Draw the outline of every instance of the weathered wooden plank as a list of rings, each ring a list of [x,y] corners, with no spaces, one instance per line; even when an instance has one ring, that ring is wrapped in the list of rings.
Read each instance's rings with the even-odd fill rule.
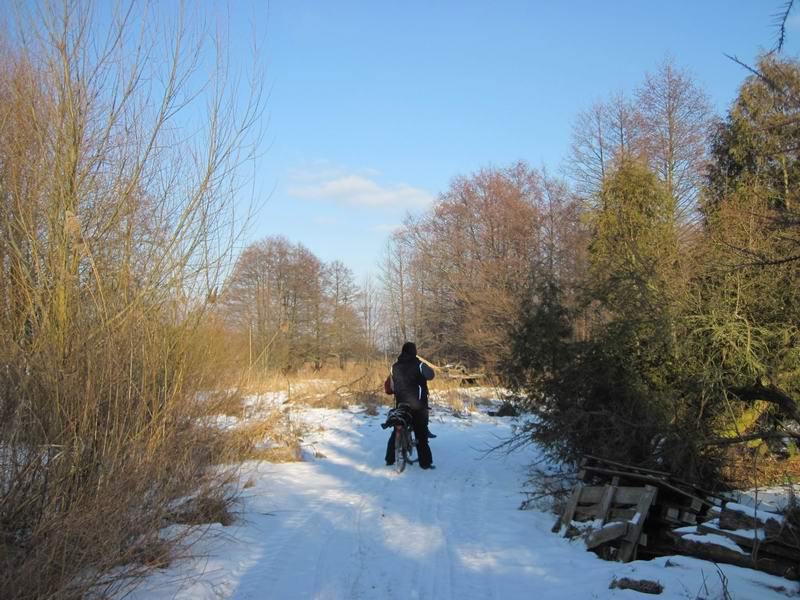
[[[576,508],[573,519],[575,521],[585,521],[599,519],[600,509],[599,504],[592,504],[594,505],[582,506],[580,505]],[[608,512],[606,522],[616,520],[629,520],[635,516],[636,512],[636,507],[624,507],[626,508],[617,507],[614,503]]]
[[[622,538],[627,535],[630,525],[628,522],[614,522],[606,525],[601,528],[595,530],[586,538],[586,545],[588,549],[592,549],[609,542]]]
[[[702,506],[712,506],[711,502],[696,497],[690,493],[666,481],[650,475],[644,474],[624,472],[612,469],[587,465],[584,468],[587,478],[590,473],[596,473],[613,476],[615,475],[623,479],[637,480],[668,491],[686,499],[687,506]]]
[[[596,520],[600,507],[599,503],[589,505],[578,505],[574,512],[573,520],[578,521]]]
[[[668,520],[676,522],[680,522],[680,510],[677,508],[669,506],[662,506],[662,516]]]
[[[575,487],[565,508],[561,518],[556,523],[553,528],[553,532],[556,533],[562,529],[562,527],[567,528],[574,517],[576,507],[580,498],[584,483],[578,482]]]
[[[705,506],[709,506],[713,505],[709,502],[700,498],[692,497],[689,505],[688,505],[690,509],[696,512],[701,510]]]
[[[619,508],[613,507],[609,512],[608,521],[620,520],[624,520],[629,521],[635,516],[636,512],[636,508]]]
[[[697,515],[689,511],[681,509],[677,507],[667,505],[661,507],[661,519],[664,521],[676,524],[685,525],[693,525],[697,523]]]
[[[619,480],[616,476],[612,481],[612,484],[606,486],[605,492],[598,511],[598,519],[600,519],[602,523],[605,523],[614,498]]]
[[[581,464],[582,467],[593,462],[612,466],[624,471],[650,474],[661,479],[665,479],[672,483],[677,483],[693,490],[703,496],[709,496],[713,504],[721,504],[724,499],[694,483],[675,476],[669,472],[653,469],[639,467],[601,458],[591,455],[584,455]]]
[[[605,490],[604,486],[584,486],[580,500],[580,504],[599,504],[603,496]]]
[[[618,486],[614,498],[613,505],[634,505],[638,503],[644,491],[644,486]],[[605,492],[605,486],[584,486],[579,503],[580,504],[599,504],[601,501]]]
[[[719,517],[720,528],[729,530],[752,529],[762,529],[770,536],[781,537],[784,529],[784,518],[780,515],[759,511],[754,516],[753,512],[745,512],[724,506]],[[792,536],[787,526],[786,528],[787,539],[793,539],[797,544],[800,540],[796,536]],[[800,532],[796,532],[799,537]]]
[[[632,525],[629,529],[620,547],[619,559],[623,562],[628,562],[635,558],[636,550],[644,523],[646,519],[651,506],[655,500],[657,493],[657,488],[648,485],[644,487],[648,493],[644,494],[642,498],[636,507],[636,513],[631,521]]]

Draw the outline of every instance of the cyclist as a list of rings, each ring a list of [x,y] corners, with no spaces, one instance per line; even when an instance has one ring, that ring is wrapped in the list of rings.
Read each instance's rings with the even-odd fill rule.
[[[397,361],[392,365],[390,385],[395,397],[397,406],[403,404],[409,407],[412,416],[414,433],[417,441],[417,450],[420,467],[424,469],[434,468],[432,456],[428,440],[428,392],[427,381],[432,380],[435,376],[433,369],[419,360],[415,344],[407,341],[403,346]],[[387,465],[393,465],[395,459],[394,436],[393,431],[388,440],[385,460]]]

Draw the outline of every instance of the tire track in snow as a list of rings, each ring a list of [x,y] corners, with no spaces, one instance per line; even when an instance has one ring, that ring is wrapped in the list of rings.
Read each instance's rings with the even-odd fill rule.
[[[486,578],[465,560],[465,552],[482,547],[486,534],[486,527],[485,523],[488,487],[489,483],[486,474],[486,465],[477,460],[476,468],[469,472],[462,473],[460,486],[454,495],[453,522],[449,525],[450,537],[460,551],[455,555],[451,552],[451,567],[456,573],[453,598],[482,600],[495,598],[494,591]],[[479,479],[475,479],[476,474]]]
[[[306,506],[306,510],[290,517],[276,536],[267,541],[268,550],[257,568],[265,574],[258,593],[251,594],[240,588],[238,597],[260,598],[267,589],[288,590],[290,580],[294,581],[292,597],[365,599],[379,596],[425,600],[496,598],[496,591],[475,562],[476,554],[485,541],[487,496],[491,485],[489,469],[499,467],[474,458],[477,452],[466,441],[476,442],[462,432],[442,444],[440,455],[444,465],[433,471],[424,472],[414,465],[403,474],[388,473],[359,463],[331,489],[316,491],[320,495]],[[405,527],[409,527],[436,546],[432,553],[401,573],[400,564],[410,564],[408,557],[397,558],[398,546],[405,543]],[[375,435],[356,435],[348,428],[332,428],[329,433],[361,442],[354,448],[359,457],[377,458]],[[353,465],[333,451],[326,451],[332,463]],[[320,462],[308,466],[324,472],[327,464]],[[308,538],[314,539],[314,551],[309,554]],[[315,494],[313,488],[304,490],[306,496]]]
[[[680,558],[681,569],[666,569],[656,561],[624,565],[602,562],[579,546],[550,535],[551,515],[535,511],[519,512],[515,493],[524,479],[525,455],[494,455],[482,460],[480,447],[497,442],[495,434],[510,430],[507,423],[472,414],[468,421],[449,418],[439,421],[436,447],[437,471],[423,472],[414,466],[400,476],[380,467],[385,440],[378,418],[361,419],[349,412],[316,409],[301,413],[326,426],[319,445],[330,458],[306,463],[253,465],[255,484],[243,499],[243,519],[218,539],[197,539],[198,557],[182,560],[152,575],[146,587],[135,591],[130,600],[321,599],[484,600],[586,598],[616,598],[620,592],[608,588],[609,580],[636,571],[640,578],[660,579],[666,586],[664,598],[685,598],[686,591],[706,584],[703,561]],[[779,598],[766,588],[783,589],[786,579],[729,570],[737,598]]]
[[[271,532],[264,544],[266,548],[265,553],[259,559],[257,566],[251,570],[243,580],[235,597],[250,599],[259,599],[264,597],[265,591],[280,587],[281,580],[286,577],[286,564],[297,564],[295,558],[303,546],[298,540],[298,536],[312,532],[317,528],[318,512],[321,508],[322,500],[309,502],[303,509],[289,515],[281,524],[280,530]],[[278,510],[271,514],[280,518],[282,511]]]
[[[443,546],[438,550],[436,563],[437,567],[435,574],[431,596],[434,598],[453,598],[452,589],[453,585],[452,568],[453,555],[451,550],[449,536],[444,535]],[[448,525],[449,521],[443,519],[442,514],[442,509],[445,504],[448,494],[439,492],[436,505],[436,524],[444,530],[448,529],[442,525]],[[444,574],[441,565],[444,565]],[[447,478],[448,484],[451,478]],[[449,509],[449,502],[447,506]]]
[[[378,502],[378,497],[386,495],[383,493],[391,481],[390,479],[386,479],[378,486],[380,489],[373,493],[364,496],[360,502],[355,521],[355,537],[357,548],[358,564],[358,568],[352,582],[350,590],[350,597],[354,599],[362,598],[362,591],[360,587],[362,580],[362,576],[367,569],[367,550],[365,544],[366,540],[363,525],[365,509],[369,508],[373,518],[376,513]],[[374,586],[371,590],[366,590],[367,597],[374,595]]]
[[[354,488],[361,490],[356,505],[349,504],[347,508],[347,517],[341,524],[341,531],[335,530],[322,546],[318,560],[315,582],[316,590],[324,589],[326,593],[314,597],[335,599],[342,598],[363,598],[361,587],[362,576],[366,571],[366,553],[364,542],[363,521],[366,513],[374,514],[374,507],[378,494],[364,489],[362,482],[367,482],[371,475],[363,474],[352,483]],[[342,559],[345,555],[353,559],[346,562],[346,571],[341,571]],[[343,498],[339,497],[339,505]],[[348,534],[343,532],[353,532]]]

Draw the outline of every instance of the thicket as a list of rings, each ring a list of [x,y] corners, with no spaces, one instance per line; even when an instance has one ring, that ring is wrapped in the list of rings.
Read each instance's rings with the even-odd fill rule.
[[[228,333],[229,346],[234,348],[240,364],[245,364],[252,374],[296,371],[305,366],[318,370],[333,364],[343,369],[352,361],[369,363],[377,353],[379,329],[379,306],[376,291],[369,278],[359,287],[351,270],[338,260],[325,264],[301,244],[293,244],[281,237],[270,237],[248,246],[238,258],[220,300],[222,318]]]
[[[729,466],[743,459],[751,463],[766,455],[794,455],[800,427],[800,339],[798,335],[800,296],[800,206],[797,189],[800,182],[800,68],[797,61],[772,54],[759,58],[724,118],[714,118],[703,92],[688,73],[667,60],[631,94],[617,94],[577,115],[565,181],[520,163],[504,168],[490,168],[454,180],[429,212],[409,218],[388,244],[382,267],[390,340],[414,339],[433,358],[484,367],[512,389],[518,403],[534,416],[513,443],[539,442],[556,459],[575,463],[585,453],[676,472],[706,482],[723,483],[736,476]]]
[[[506,168],[486,168],[468,177],[456,177],[430,212],[408,219],[389,241],[380,268],[385,297],[384,315],[390,347],[399,347],[403,340],[415,339],[420,351],[442,363],[453,361],[494,370],[508,358],[509,334],[519,322],[519,305],[545,273],[557,269],[565,279],[578,278],[582,268],[583,236],[578,203],[563,182],[520,161]]]
[[[19,6],[0,43],[0,598],[75,598],[119,588],[145,568],[168,561],[171,541],[158,533],[167,523],[187,521],[185,501],[222,510],[226,503],[224,474],[213,466],[223,459],[224,448],[204,421],[212,401],[198,392],[214,387],[212,364],[221,356],[213,311],[214,289],[237,231],[231,207],[237,167],[247,158],[260,108],[258,89],[244,101],[236,79],[223,69],[222,39],[208,47],[204,32],[187,29],[183,13],[173,16],[133,3],[104,7],[78,2]],[[207,79],[201,65],[216,65]]]
[[[748,460],[776,451],[793,455],[800,424],[797,402],[800,391],[800,339],[798,332],[800,297],[800,224],[797,193],[800,101],[800,63],[766,54],[743,84],[726,118],[707,124],[706,152],[692,168],[704,175],[700,186],[681,197],[668,172],[659,169],[649,144],[620,144],[598,179],[585,180],[582,190],[589,190],[584,214],[590,229],[586,277],[579,283],[580,301],[572,306],[562,300],[565,284],[555,276],[537,303],[525,303],[508,371],[509,380],[535,416],[520,436],[542,443],[554,457],[575,463],[584,452],[635,464],[669,470],[706,483],[724,483],[732,477],[730,447],[743,447]],[[650,118],[641,102],[629,105],[627,113],[638,128],[620,139],[634,140]],[[672,100],[675,116],[686,115],[679,101],[682,75],[663,88],[665,104]],[[591,309],[591,335],[582,340],[575,335],[576,315]]]

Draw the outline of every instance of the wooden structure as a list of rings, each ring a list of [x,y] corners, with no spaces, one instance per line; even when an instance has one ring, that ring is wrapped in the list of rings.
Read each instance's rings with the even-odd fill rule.
[[[580,479],[553,531],[569,537],[583,534],[587,547],[604,557],[627,562],[634,559],[679,554],[757,569],[792,579],[800,579],[800,527],[796,527],[784,516],[736,505],[693,484],[661,471],[636,467],[587,455],[581,465]]]
[[[593,531],[586,536],[587,547],[604,556],[626,562],[639,557],[650,558],[671,553],[665,549],[672,544],[665,533],[674,528],[701,523],[706,519],[710,509],[719,501],[690,483],[673,477],[667,472],[637,467],[592,456],[586,455],[581,464],[580,479],[556,528],[569,535],[569,528],[573,521],[578,523],[592,521]],[[625,526],[616,523],[626,522]]]
[[[612,482],[604,486],[585,486],[580,483],[575,487],[565,510],[553,529],[567,536],[572,534],[571,526],[573,521],[591,521],[595,527],[589,531],[585,541],[588,549],[603,548],[607,557],[614,557],[624,562],[635,559],[639,545],[647,545],[646,536],[643,532],[644,523],[657,496],[657,490],[654,486],[634,487],[619,486],[619,479],[615,478]]]
[[[652,506],[644,530],[649,542],[644,552],[647,557],[669,554],[670,541],[665,532],[675,528],[698,524],[707,520],[712,509],[723,502],[723,500],[689,482],[673,477],[667,472],[636,467],[587,455],[583,461],[580,477],[584,483],[603,483],[616,478],[622,485],[643,487],[652,486],[658,490],[658,495]]]

